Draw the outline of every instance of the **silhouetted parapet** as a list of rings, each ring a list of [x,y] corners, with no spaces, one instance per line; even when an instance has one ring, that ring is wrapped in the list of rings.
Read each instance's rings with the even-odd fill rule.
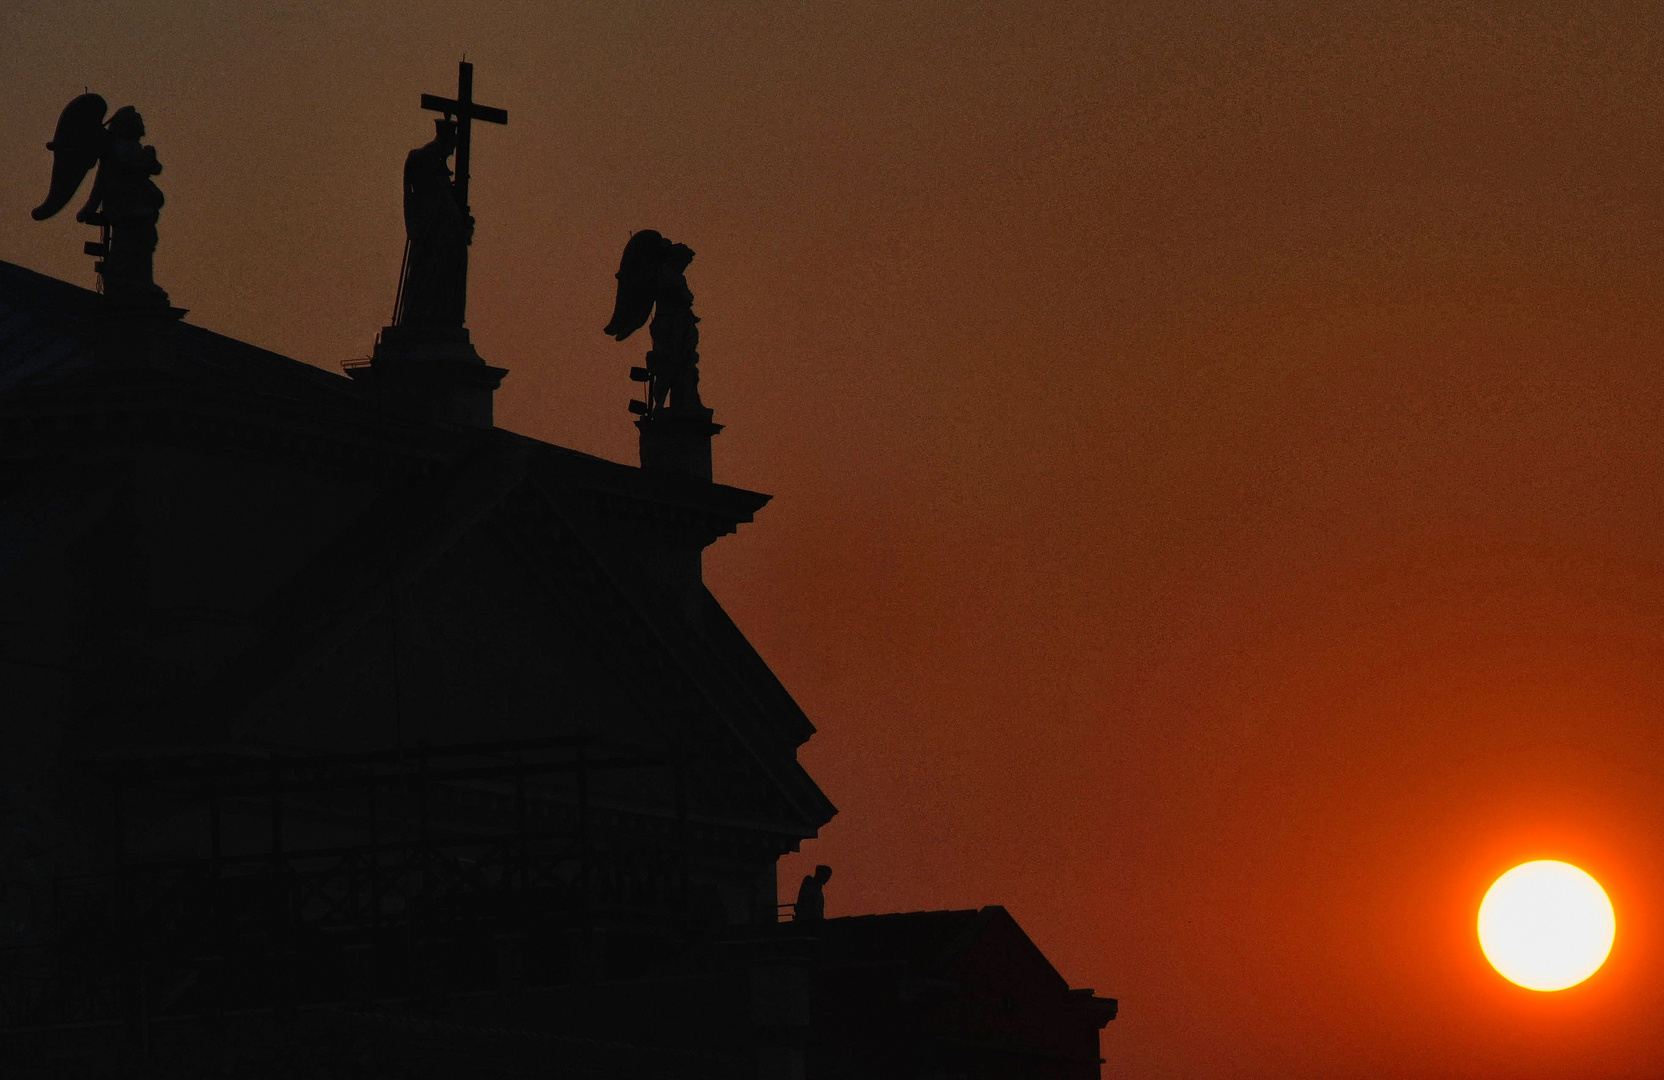
[[[417,325],[384,327],[370,360],[345,364],[343,369],[359,384],[370,399],[389,412],[414,418],[470,427],[493,427],[493,395],[508,369],[490,366],[475,352],[466,329],[459,326]]]
[[[713,411],[707,408],[660,408],[638,420],[640,464],[642,468],[682,473],[709,481],[713,479],[712,452],[711,440],[724,426],[712,423]]]

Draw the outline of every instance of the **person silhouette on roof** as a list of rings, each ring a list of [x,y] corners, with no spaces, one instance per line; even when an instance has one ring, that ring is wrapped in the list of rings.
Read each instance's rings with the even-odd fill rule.
[[[794,920],[800,922],[814,922],[823,921],[825,914],[825,904],[824,887],[831,877],[832,871],[828,865],[817,865],[813,874],[804,877],[800,886],[794,908]]]

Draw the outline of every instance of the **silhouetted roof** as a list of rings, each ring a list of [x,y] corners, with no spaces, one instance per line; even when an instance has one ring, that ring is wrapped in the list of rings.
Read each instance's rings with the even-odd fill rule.
[[[0,392],[25,383],[54,381],[71,375],[91,361],[91,349],[81,337],[81,329],[91,317],[98,299],[97,294],[9,263],[0,262],[0,356],[6,359],[0,370]]]
[[[841,972],[844,979],[890,986],[905,999],[908,994],[932,987],[942,990],[978,983],[985,990],[1018,993],[1034,1000],[1069,1001],[1066,1011],[1085,1016],[1099,1029],[1115,1017],[1118,1006],[1114,999],[1096,997],[1091,989],[1071,990],[1066,981],[1003,906],[991,905],[978,909],[907,912],[833,918],[814,923],[784,924],[784,935],[801,937],[811,948],[818,969]]]
[[[942,963],[969,939],[996,912],[1004,915],[1004,908],[991,908],[891,913],[831,918],[814,925],[812,931],[820,940],[821,955],[826,962],[856,964],[875,962],[894,963],[918,967],[934,967]]]
[[[0,388],[0,393],[21,386],[53,386],[93,373],[95,360],[90,337],[101,299],[96,292],[0,260]],[[178,326],[177,356],[185,374],[194,378],[236,383],[246,389],[319,403],[356,401],[349,379],[185,322]]]
[[[176,325],[172,357],[163,369],[118,371],[101,362],[94,348],[102,299],[93,292],[0,260],[0,442],[36,458],[140,428],[147,438],[170,439],[222,462],[258,457],[299,462],[309,469],[363,474],[382,491],[371,504],[315,506],[322,534],[335,536],[301,573],[252,582],[266,597],[249,615],[248,645],[185,700],[155,700],[155,725],[173,724],[179,738],[199,739],[205,717],[246,731],[248,717],[286,694],[331,655],[351,647],[352,633],[386,605],[390,562],[403,562],[412,576],[482,528],[552,529],[560,533],[519,549],[542,569],[524,568],[526,590],[571,583],[549,606],[615,634],[628,623],[640,680],[660,680],[705,703],[734,740],[725,750],[745,776],[760,769],[809,834],[836,811],[795,760],[795,750],[815,729],[714,599],[704,592],[692,611],[654,586],[616,543],[620,529],[715,538],[750,520],[769,496],[677,474],[646,471],[501,430],[464,430],[388,415],[364,399],[351,379],[186,323]],[[35,489],[0,488],[0,564],[28,530],[7,528],[6,521],[27,521],[34,534],[58,542],[81,521],[107,496],[97,477],[54,478]],[[401,539],[393,559],[385,546],[390,527]]]

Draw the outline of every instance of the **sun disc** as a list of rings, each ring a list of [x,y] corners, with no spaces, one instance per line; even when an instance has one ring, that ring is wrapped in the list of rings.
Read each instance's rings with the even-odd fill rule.
[[[1478,933],[1485,956],[1501,975],[1524,988],[1540,991],[1557,991],[1576,985],[1594,974],[1605,963],[1615,936],[1615,917],[1608,897],[1595,879],[1579,868],[1563,862],[1546,860],[1522,864],[1502,875],[1487,892],[1478,913]]]

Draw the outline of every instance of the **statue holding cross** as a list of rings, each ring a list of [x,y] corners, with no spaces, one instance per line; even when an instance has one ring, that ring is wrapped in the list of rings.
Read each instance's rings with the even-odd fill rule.
[[[472,120],[506,125],[508,117],[505,110],[477,104],[472,99],[472,64],[460,62],[456,99],[421,94],[421,108],[444,114],[436,122],[436,138],[408,154],[404,170],[404,213],[407,232],[407,244],[393,320],[394,327],[461,327],[465,322],[468,251],[475,225],[468,202]],[[448,161],[455,154],[454,179]]]

